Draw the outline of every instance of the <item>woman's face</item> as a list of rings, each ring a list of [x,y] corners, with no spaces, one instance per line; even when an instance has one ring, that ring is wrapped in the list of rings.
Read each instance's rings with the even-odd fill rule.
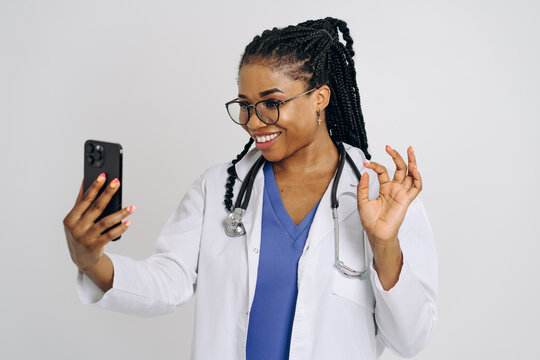
[[[328,133],[324,122],[319,126],[317,112],[321,110],[321,119],[323,120],[322,111],[328,102],[329,89],[326,85],[279,106],[279,117],[278,122],[272,125],[267,125],[258,118],[252,106],[249,121],[243,127],[254,140],[256,145],[268,161],[277,162],[288,157],[297,151],[315,142],[323,136],[322,131],[328,138]],[[250,64],[240,67],[238,79],[238,100],[253,104],[261,100],[269,100],[280,101],[289,99],[306,91],[306,85],[303,81],[291,79],[286,75],[269,67],[257,64]],[[272,140],[261,139],[261,136],[271,136]]]

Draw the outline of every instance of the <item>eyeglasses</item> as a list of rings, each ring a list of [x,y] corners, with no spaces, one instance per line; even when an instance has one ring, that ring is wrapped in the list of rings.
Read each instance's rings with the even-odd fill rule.
[[[279,106],[308,93],[316,89],[317,88],[312,88],[312,89],[286,100],[279,101],[269,100],[262,100],[254,104],[249,104],[246,102],[240,101],[237,99],[230,101],[225,104],[228,113],[231,119],[236,123],[242,125],[247,124],[251,116],[251,107],[255,107],[255,112],[258,118],[267,125],[275,124],[279,118]]]

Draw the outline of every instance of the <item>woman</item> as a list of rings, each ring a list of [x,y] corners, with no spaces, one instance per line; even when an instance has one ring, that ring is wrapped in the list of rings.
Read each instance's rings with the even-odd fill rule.
[[[421,350],[428,340],[437,317],[437,261],[432,229],[418,194],[423,187],[412,146],[407,151],[407,165],[397,151],[388,146],[386,150],[397,166],[392,181],[383,165],[371,162],[355,76],[353,42],[345,22],[332,17],[265,31],[247,46],[240,62],[238,77],[238,97],[226,103],[229,116],[249,134],[250,140],[233,162],[208,168],[192,185],[160,234],[151,256],[141,261],[103,251],[104,245],[127,230],[129,220],[100,236],[104,230],[128,216],[135,209],[131,206],[94,223],[118,187],[118,181],[113,181],[90,207],[106,178],[100,176],[84,196],[82,185],[75,206],[63,221],[71,256],[78,269],[77,288],[83,303],[142,316],[153,316],[172,312],[197,293],[192,358],[197,359],[376,359],[386,346],[399,355],[409,357]],[[230,213],[242,204],[234,195],[253,178],[249,205]],[[343,148],[352,159],[338,172],[340,160],[346,158]],[[333,210],[332,193],[334,184],[339,207]],[[352,167],[359,164],[361,176],[359,180]],[[240,226],[232,214],[243,214]],[[250,176],[249,172],[256,163],[260,165]],[[338,29],[347,44],[340,43]],[[338,235],[334,230],[336,214]],[[364,233],[369,243],[362,243]],[[339,182],[333,178],[341,173]]]

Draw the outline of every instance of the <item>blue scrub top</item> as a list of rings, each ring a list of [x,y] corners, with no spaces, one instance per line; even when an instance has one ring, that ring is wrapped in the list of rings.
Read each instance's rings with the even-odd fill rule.
[[[267,161],[263,167],[264,177],[264,187],[261,240],[256,288],[249,321],[246,350],[247,360],[272,359],[288,359],[289,355],[290,340],[298,290],[297,285],[297,268],[313,218],[320,201],[313,208],[297,226],[289,215],[284,206],[281,197],[273,172],[272,163]]]

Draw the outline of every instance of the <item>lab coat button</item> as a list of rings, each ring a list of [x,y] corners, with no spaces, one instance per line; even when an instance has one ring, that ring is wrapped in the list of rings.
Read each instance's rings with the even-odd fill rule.
[[[260,251],[256,248],[253,249],[254,253],[258,253]]]

